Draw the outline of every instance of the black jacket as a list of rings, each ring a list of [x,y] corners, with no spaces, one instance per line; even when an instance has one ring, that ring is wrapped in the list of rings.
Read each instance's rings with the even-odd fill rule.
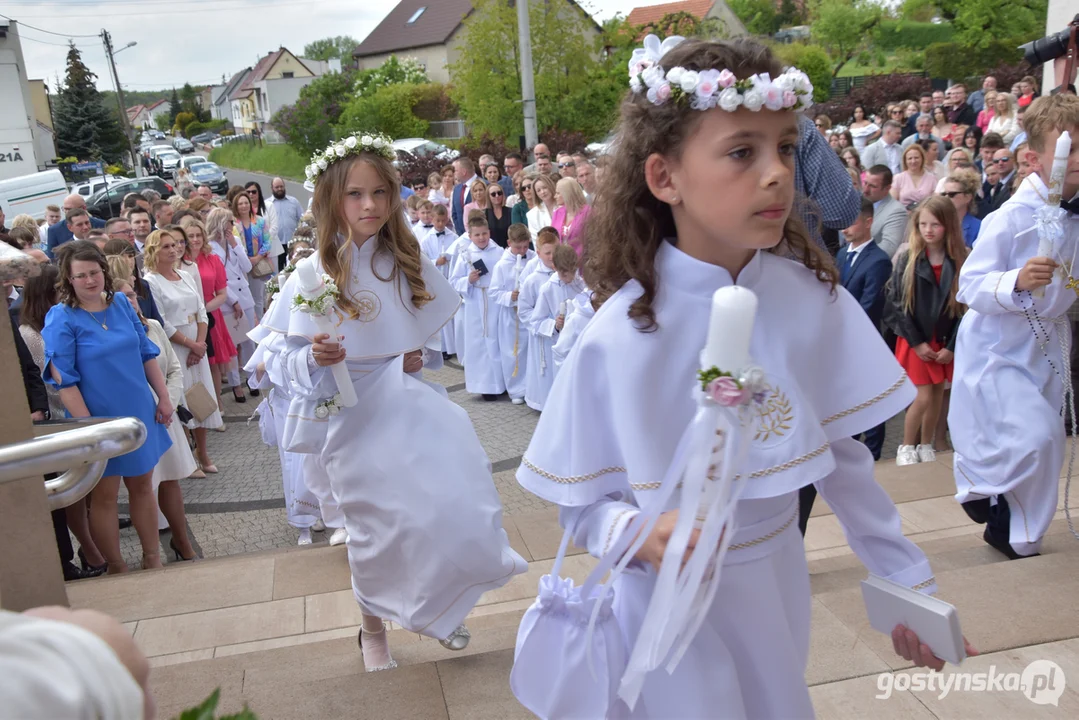
[[[25,386],[26,396],[31,413],[38,411],[49,411],[49,404],[45,384],[31,354],[18,329],[19,320],[18,311],[9,309],[9,317],[14,337],[15,345]]]
[[[904,338],[912,348],[935,339],[947,349],[954,352],[957,332],[961,318],[951,316],[948,310],[948,303],[951,287],[956,278],[955,264],[951,258],[945,257],[943,265],[940,284],[938,284],[927,256],[923,253],[917,258],[915,268],[915,299],[912,313],[904,310],[903,295],[904,288],[903,279],[909,257],[909,253],[905,252],[895,258],[895,267],[887,287],[887,302],[885,312],[885,323],[899,336]]]

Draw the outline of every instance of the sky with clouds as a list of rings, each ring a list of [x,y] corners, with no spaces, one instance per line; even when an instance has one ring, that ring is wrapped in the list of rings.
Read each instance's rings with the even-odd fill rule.
[[[115,49],[135,40],[138,44],[116,55],[117,70],[125,89],[150,90],[193,84],[220,83],[222,75],[230,76],[282,45],[299,55],[305,44],[324,37],[347,34],[362,40],[388,14],[398,0],[4,0],[0,5],[0,13],[22,22],[20,35],[29,78],[46,78],[51,89],[57,75],[64,76],[67,38],[43,32],[93,36],[74,38],[88,67],[98,75],[99,89],[112,88],[102,43],[96,35],[104,28],[110,31]],[[659,4],[662,0],[580,0],[600,22],[620,12],[625,14],[638,5]]]

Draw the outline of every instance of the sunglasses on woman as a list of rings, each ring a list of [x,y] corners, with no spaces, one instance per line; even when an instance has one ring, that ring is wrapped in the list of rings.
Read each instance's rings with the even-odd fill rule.
[[[504,196],[502,192],[488,192],[489,197],[502,197]]]
[[[522,185],[521,187],[522,191],[528,190],[532,190],[533,186],[534,185],[529,184],[527,185]]]
[[[944,191],[938,194],[942,195],[940,196],[946,197],[950,199],[960,195],[967,194],[963,191]]]

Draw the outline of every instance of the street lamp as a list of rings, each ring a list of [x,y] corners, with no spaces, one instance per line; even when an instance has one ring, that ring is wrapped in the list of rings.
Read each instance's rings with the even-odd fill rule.
[[[115,54],[136,45],[136,41],[130,42],[118,50],[113,51],[110,34],[103,29],[101,34],[109,63],[118,101],[121,124],[125,134],[131,158],[133,171],[137,177],[141,177],[141,167],[133,145],[133,140],[123,96],[122,88],[119,82],[114,60]]]

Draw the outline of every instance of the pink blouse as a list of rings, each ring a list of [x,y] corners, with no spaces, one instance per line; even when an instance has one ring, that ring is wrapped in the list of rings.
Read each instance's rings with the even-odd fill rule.
[[[591,210],[591,206],[587,205],[578,211],[571,222],[567,232],[563,233],[567,211],[565,206],[558,207],[552,215],[552,225],[558,232],[563,243],[570,245],[580,257],[582,253],[583,229],[584,223]]]
[[[904,171],[895,176],[893,182],[893,190],[898,201],[905,206],[917,203],[934,194],[938,178],[931,172],[923,172],[920,181],[916,184],[909,172]]]
[[[989,124],[994,115],[994,111],[988,108],[983,110],[977,115],[976,125],[982,130],[983,134],[987,132]]]

